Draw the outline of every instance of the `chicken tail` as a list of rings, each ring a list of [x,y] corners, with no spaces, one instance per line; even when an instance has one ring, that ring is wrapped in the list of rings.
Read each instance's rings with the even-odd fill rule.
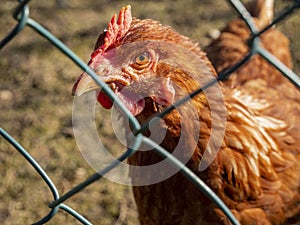
[[[249,2],[248,9],[252,15],[252,16],[257,18],[258,20],[259,26],[262,27],[266,26],[271,23],[271,22],[273,18],[274,0],[253,0]]]

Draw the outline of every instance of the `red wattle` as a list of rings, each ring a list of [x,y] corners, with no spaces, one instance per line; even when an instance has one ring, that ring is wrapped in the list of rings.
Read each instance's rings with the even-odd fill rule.
[[[97,95],[97,101],[106,109],[111,109],[113,105],[113,103],[110,99],[104,92],[101,91],[96,93]]]

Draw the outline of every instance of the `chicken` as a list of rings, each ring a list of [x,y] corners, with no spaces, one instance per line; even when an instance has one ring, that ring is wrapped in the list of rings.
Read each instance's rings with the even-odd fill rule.
[[[251,60],[229,77],[226,81],[218,83],[172,111],[157,122],[155,129],[148,129],[142,133],[148,137],[154,137],[157,129],[157,143],[178,157],[218,195],[230,209],[240,223],[244,225],[255,224],[263,225],[297,223],[295,218],[300,212],[300,147],[300,99],[298,90],[273,67],[259,56],[254,56]],[[106,31],[100,35],[96,43],[89,65],[103,81],[107,83],[133,115],[142,123],[146,121],[178,100],[199,88],[217,76],[217,73],[231,66],[245,56],[249,50],[247,43],[250,34],[243,20],[232,21],[221,33],[220,37],[206,48],[208,56],[194,43],[188,38],[181,35],[171,28],[151,19],[140,20],[131,17],[131,10],[128,6],[122,8],[118,16],[113,16]],[[154,179],[170,172],[169,168],[164,166],[157,170],[140,170],[139,168],[159,164],[163,160],[157,153],[143,147],[128,159],[129,164],[135,166],[130,172],[133,184],[133,191],[138,210],[140,223],[144,225],[167,225],[230,224],[223,212],[178,171],[159,181]],[[262,45],[289,67],[292,66],[288,39],[273,27],[262,36]],[[96,89],[98,102],[105,108],[111,108],[113,103],[87,73],[83,73],[76,82],[73,88],[73,94],[78,96]],[[273,0],[257,0],[250,3],[249,8],[259,29],[269,23],[273,15]]]

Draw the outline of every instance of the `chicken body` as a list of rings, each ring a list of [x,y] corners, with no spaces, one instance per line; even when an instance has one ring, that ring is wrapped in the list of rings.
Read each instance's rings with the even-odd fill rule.
[[[184,131],[188,134],[195,126],[195,120],[186,120],[182,123],[184,114],[191,118],[189,106],[196,110],[200,129],[198,137],[183,134],[183,144],[179,153],[189,157],[185,164],[191,169],[214,190],[231,210],[241,224],[280,224],[289,223],[300,211],[300,163],[300,103],[299,91],[272,66],[257,55],[248,63],[233,74],[229,79],[218,86],[223,94],[226,120],[225,126],[217,125],[215,136],[211,138],[213,123],[225,122],[212,117],[212,105],[220,103],[213,97],[208,98],[204,93],[198,95],[180,109],[176,109],[165,116],[159,125],[166,133],[160,145],[171,153],[178,147]],[[206,74],[208,70],[211,76],[216,76],[215,67],[218,72],[233,65],[248,53],[249,48],[246,43],[250,33],[242,20],[233,21],[222,32],[220,38],[214,41],[206,50],[214,68],[203,51],[195,44],[169,27],[150,19],[142,20],[131,18],[130,7],[120,10],[118,21],[114,16],[108,27],[108,31],[99,37],[91,60],[89,64],[102,79],[107,82],[125,104],[141,123],[182,97],[200,87],[199,80],[207,81]],[[139,213],[139,218],[142,225],[167,225],[230,224],[225,215],[179,172],[162,181],[147,185],[132,186]],[[206,72],[198,71],[196,80],[188,75],[185,68],[164,63],[163,59],[171,56],[172,49],[166,49],[161,44],[155,48],[151,45],[152,41],[162,41],[166,43],[178,45],[190,52],[190,57],[196,55],[205,66]],[[291,62],[288,39],[277,30],[271,29],[262,36],[262,45],[290,68]],[[129,158],[129,165],[145,166],[157,163],[162,160],[158,154],[153,151],[139,151]],[[73,89],[73,94],[78,95],[98,88],[94,81],[85,73],[80,76]],[[215,143],[209,139],[221,140],[218,153],[207,169],[200,171],[199,165],[207,148],[213,149]],[[142,173],[138,169],[130,171],[133,183],[165,173],[163,169],[157,173],[150,172]],[[130,102],[130,94],[121,93],[125,86],[130,92],[148,94],[145,98],[134,103]],[[255,8],[257,26],[263,26],[268,19],[259,9]],[[113,104],[101,91],[98,96],[98,100],[105,108],[110,108]],[[134,50],[126,51],[118,51],[120,46],[130,45],[132,42],[137,44]],[[257,5],[263,10],[270,10],[270,7],[261,7],[271,1],[257,1]],[[187,64],[190,61],[185,54],[180,60],[185,59]],[[145,136],[150,136],[151,131],[145,131]],[[156,82],[152,81],[158,78],[164,78]],[[222,136],[222,128],[226,130]],[[142,41],[143,45],[137,45]],[[108,51],[117,48],[112,52]]]

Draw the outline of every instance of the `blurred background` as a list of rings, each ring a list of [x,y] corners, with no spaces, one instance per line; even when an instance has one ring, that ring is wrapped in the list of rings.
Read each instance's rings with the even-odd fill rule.
[[[76,144],[72,128],[72,111],[73,97],[71,91],[73,84],[82,71],[45,39],[40,36],[28,26],[0,51],[0,125],[9,133],[37,160],[53,181],[61,195],[88,177],[95,172],[83,158]],[[30,5],[30,17],[38,22],[60,39],[86,62],[88,61],[96,39],[106,26],[112,15],[118,12],[121,7],[130,4],[132,8],[133,16],[140,18],[152,18],[158,20],[163,24],[170,25],[183,34],[188,36],[202,47],[208,45],[214,35],[230,20],[237,17],[236,13],[230,7],[225,0],[211,1],[207,0],[129,1],[88,0],[84,1],[74,0],[31,0]],[[50,191],[37,174],[14,148],[1,137],[0,142],[0,221],[2,225],[23,224],[29,224],[38,220],[48,213],[48,203],[53,200]],[[137,224],[137,214],[130,187],[114,183],[104,179],[94,183],[84,190],[71,198],[66,203],[90,220],[93,224],[106,225]],[[295,14],[279,24],[278,28],[290,38],[296,74],[300,74],[300,17],[295,15],[300,12],[296,10]],[[110,112],[97,107],[97,127],[102,140],[116,156],[125,150],[116,141],[110,123]],[[7,33],[15,26],[16,22],[12,17],[12,13],[17,5],[17,1],[7,0],[0,0],[0,39],[4,38]],[[63,211],[59,212],[48,224],[81,224]],[[292,2],[286,1],[276,1],[276,13]]]

